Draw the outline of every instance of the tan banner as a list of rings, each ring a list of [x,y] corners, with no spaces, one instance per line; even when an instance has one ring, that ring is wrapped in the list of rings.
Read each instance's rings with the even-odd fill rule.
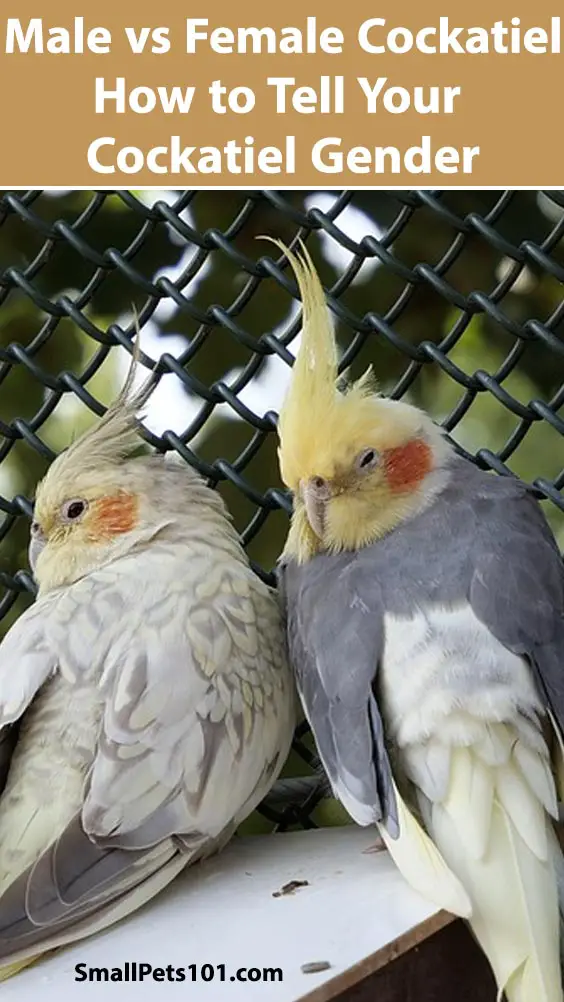
[[[0,186],[218,187],[473,186],[560,186],[564,179],[564,136],[559,113],[564,73],[564,16],[558,16],[559,5],[477,2],[470,5],[371,3],[360,0],[333,7],[296,2],[183,5],[100,0],[82,17],[73,3],[49,1],[47,14],[38,14],[38,5],[21,2],[4,6],[0,19],[0,81],[3,99]]]

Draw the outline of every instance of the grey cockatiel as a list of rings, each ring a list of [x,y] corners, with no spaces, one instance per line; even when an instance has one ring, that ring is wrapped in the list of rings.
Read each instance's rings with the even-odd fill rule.
[[[377,396],[366,377],[343,393],[336,390],[337,354],[322,290],[309,258],[290,255],[304,304],[304,336],[279,421],[281,473],[294,495],[294,516],[279,571],[287,609],[289,647],[303,704],[334,791],[358,824],[377,823],[390,853],[409,882],[432,902],[466,918],[491,963],[499,989],[512,1002],[562,1002],[558,887],[563,861],[553,825],[563,788],[564,668],[564,574],[561,556],[539,506],[522,483],[484,473],[456,455],[432,421],[418,409]]]
[[[251,570],[218,494],[207,488],[192,470],[156,457],[126,458],[139,442],[134,430],[138,403],[122,397],[96,428],[83,436],[53,463],[37,492],[30,555],[39,587],[38,601],[20,617],[0,645],[0,948],[0,978],[8,976],[41,953],[108,926],[150,899],[189,863],[221,847],[269,789],[287,756],[294,727],[294,694],[276,598]]]

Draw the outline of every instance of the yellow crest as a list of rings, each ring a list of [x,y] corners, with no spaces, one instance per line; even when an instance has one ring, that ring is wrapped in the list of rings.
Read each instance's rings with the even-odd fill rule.
[[[325,473],[327,465],[336,457],[340,441],[348,446],[361,430],[367,418],[372,424],[375,388],[370,370],[343,393],[337,389],[338,367],[338,352],[331,318],[322,286],[310,255],[305,246],[301,243],[299,256],[292,252],[279,240],[271,240],[284,252],[291,264],[296,277],[303,305],[302,338],[293,368],[290,386],[280,412],[278,425],[280,470],[283,481],[292,490],[296,490],[300,479],[318,473]]]

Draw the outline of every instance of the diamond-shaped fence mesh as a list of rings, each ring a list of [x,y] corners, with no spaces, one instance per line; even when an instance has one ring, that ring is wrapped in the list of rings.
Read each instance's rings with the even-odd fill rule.
[[[143,436],[158,450],[174,450],[223,493],[257,572],[269,577],[287,530],[290,502],[279,480],[276,459],[276,419],[300,333],[299,299],[287,261],[259,236],[278,236],[290,245],[300,236],[308,245],[325,285],[342,352],[342,367],[356,375],[372,364],[383,392],[426,408],[445,428],[461,451],[483,467],[500,475],[517,474],[534,486],[562,546],[564,530],[564,192],[460,191],[367,191],[350,192],[12,191],[0,197],[0,635],[32,598],[33,584],[25,556],[33,489],[51,459],[111,402],[123,380],[139,317],[142,367],[156,371],[155,389],[148,407]],[[262,824],[282,828],[340,822],[343,814],[325,797],[307,727],[299,727],[286,773],[262,807]]]

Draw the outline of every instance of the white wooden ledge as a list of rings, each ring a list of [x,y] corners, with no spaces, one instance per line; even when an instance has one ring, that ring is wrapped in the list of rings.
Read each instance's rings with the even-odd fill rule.
[[[375,839],[375,831],[349,827],[245,838],[233,841],[220,856],[188,871],[141,912],[104,933],[61,951],[1,985],[1,1002],[61,1002],[62,994],[94,1002],[183,999],[199,1002],[250,1002],[253,998],[273,1002],[325,1002],[402,953],[450,921],[450,916],[433,908],[405,883],[386,852],[365,853]],[[75,966],[123,968],[125,961],[186,968],[191,964],[226,965],[226,982],[214,981],[156,982],[150,977],[142,982],[75,982]],[[283,982],[243,983],[229,980],[238,968],[282,968]],[[303,974],[301,965],[327,961],[332,966],[317,973]],[[290,881],[307,881],[307,885],[280,896],[272,896]]]

